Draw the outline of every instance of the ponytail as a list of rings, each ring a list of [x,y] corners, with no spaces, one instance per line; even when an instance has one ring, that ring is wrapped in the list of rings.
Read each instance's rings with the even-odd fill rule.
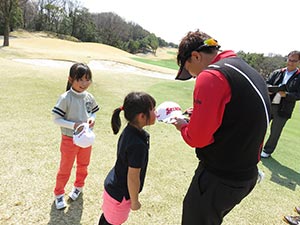
[[[124,116],[127,121],[132,124],[133,124],[137,123],[136,118],[139,113],[142,113],[146,115],[147,119],[151,118],[150,117],[150,111],[155,107],[156,103],[155,99],[150,95],[144,92],[130,92],[125,98],[123,104],[123,106],[116,108],[113,112],[113,114],[111,120],[111,126],[114,134],[118,133],[121,126],[120,113],[123,109],[124,111]]]
[[[111,126],[114,134],[117,134],[119,132],[121,125],[120,113],[123,109],[123,107],[118,107],[120,108],[116,108],[113,112],[111,120]]]

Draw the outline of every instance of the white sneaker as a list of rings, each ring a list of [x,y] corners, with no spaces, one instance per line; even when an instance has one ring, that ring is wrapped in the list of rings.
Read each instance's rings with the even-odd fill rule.
[[[263,150],[261,153],[261,157],[263,158],[267,158],[271,156],[271,154],[265,153]]]
[[[64,194],[60,195],[59,195],[55,197],[55,201],[56,207],[58,210],[63,209],[67,207],[67,203],[66,203],[64,198]]]
[[[259,183],[263,180],[265,176],[264,172],[259,169],[258,168],[258,172],[257,183]]]
[[[73,187],[71,192],[69,193],[69,197],[74,201],[77,199],[82,192],[82,188],[77,187]]]

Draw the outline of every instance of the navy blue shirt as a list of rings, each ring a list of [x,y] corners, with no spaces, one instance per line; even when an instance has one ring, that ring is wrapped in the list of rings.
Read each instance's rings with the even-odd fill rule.
[[[127,181],[128,167],[137,168],[141,168],[140,175],[140,193],[143,187],[147,168],[149,152],[149,135],[146,131],[138,129],[128,124],[124,129],[120,136],[118,141],[117,154],[117,159],[115,164],[108,174],[105,180],[104,185],[105,189],[109,194],[113,198],[120,202],[122,201],[124,196],[127,200],[130,199],[128,190]]]

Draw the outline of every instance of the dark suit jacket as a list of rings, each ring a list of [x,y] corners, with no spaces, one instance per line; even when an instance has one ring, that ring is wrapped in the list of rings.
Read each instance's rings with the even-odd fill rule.
[[[298,68],[297,70],[288,81],[286,84],[286,97],[281,99],[279,106],[279,115],[286,118],[291,118],[296,102],[296,101],[300,100],[300,71]],[[279,85],[282,83],[286,69],[287,68],[281,68],[283,69],[278,69],[272,72],[266,82],[268,86],[269,85]],[[272,93],[270,96],[271,100],[272,101],[276,93]]]

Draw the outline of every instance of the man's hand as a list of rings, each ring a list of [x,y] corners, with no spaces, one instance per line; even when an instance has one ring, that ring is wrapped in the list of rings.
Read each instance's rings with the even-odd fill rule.
[[[284,91],[280,91],[277,93],[279,93],[281,97],[286,97],[286,92]]]
[[[183,112],[183,115],[188,115],[190,117],[192,115],[193,111],[193,107],[191,107],[187,109]]]
[[[175,118],[176,120],[173,124],[175,125],[176,129],[180,131],[182,126],[183,125],[188,123],[187,120],[180,118]]]

